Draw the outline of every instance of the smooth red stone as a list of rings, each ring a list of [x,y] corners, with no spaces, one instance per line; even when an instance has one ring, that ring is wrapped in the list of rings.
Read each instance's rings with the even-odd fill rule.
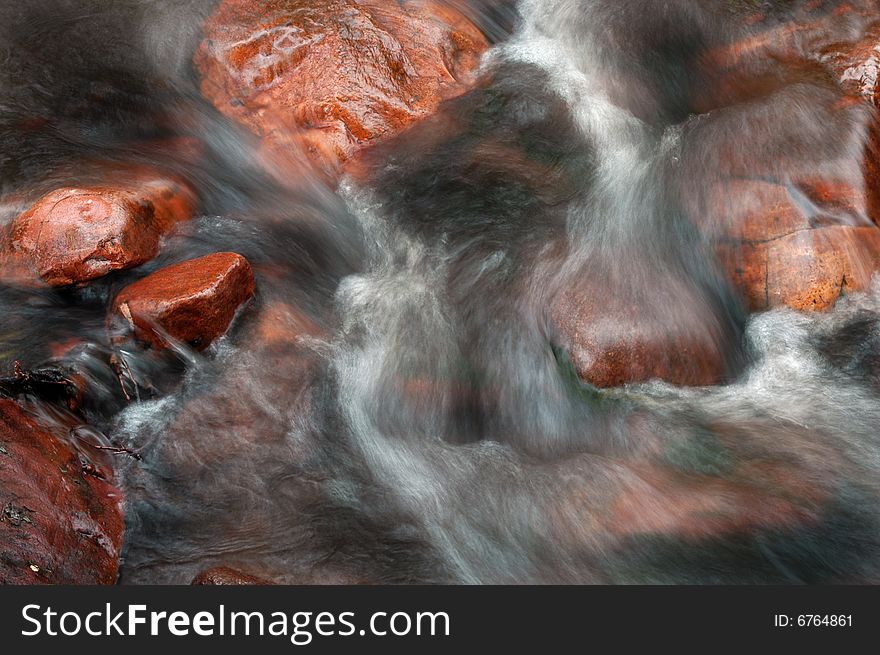
[[[215,253],[201,258],[186,261],[161,269],[123,289],[114,302],[114,328],[120,326],[124,332],[133,332],[137,338],[157,348],[165,347],[167,343],[163,332],[180,341],[202,350],[226,331],[239,307],[253,295],[255,286],[253,273],[247,259],[235,253]]]
[[[110,470],[89,460],[58,435],[39,425],[12,400],[0,399],[0,584],[112,584],[116,581],[123,535],[122,494],[114,485]]]
[[[862,227],[829,226],[812,229],[801,230],[785,236],[764,242],[718,244],[717,249],[720,262],[743,297],[748,307],[754,311],[780,306],[787,306],[800,310],[827,310],[844,293],[864,290],[869,287],[872,275],[880,269],[880,229],[874,226]]]
[[[606,279],[594,284],[584,283],[563,293],[552,308],[552,318],[557,334],[558,345],[566,349],[580,378],[598,387],[613,387],[656,379],[683,386],[700,386],[718,383],[726,372],[725,347],[723,330],[718,320],[688,285],[669,275],[658,274],[657,278],[658,292],[654,294],[637,294],[613,284]]]
[[[191,585],[238,586],[263,586],[276,584],[268,580],[242,572],[232,568],[222,566],[206,570],[198,574],[192,581]]]
[[[266,161],[284,179],[283,168],[294,166],[299,151],[326,173],[337,174],[342,163],[363,148],[393,136],[415,122],[433,113],[442,100],[462,93],[488,44],[477,28],[457,10],[438,0],[391,2],[384,0],[224,0],[205,25],[205,38],[193,61],[202,77],[201,92],[224,114],[246,126],[261,138]]]
[[[294,345],[303,337],[312,337],[325,336],[323,329],[319,325],[296,306],[280,301],[273,301],[262,308],[255,322],[255,328],[251,336],[250,343],[257,347],[280,347]]]
[[[125,173],[110,174],[107,184],[59,188],[44,195],[14,221],[10,230],[11,251],[5,256],[14,260],[19,268],[30,270],[50,286],[63,286],[88,282],[114,271],[134,267],[152,259],[157,253],[161,236],[176,223],[191,217],[194,205],[192,194],[182,182],[144,170],[126,169]]]

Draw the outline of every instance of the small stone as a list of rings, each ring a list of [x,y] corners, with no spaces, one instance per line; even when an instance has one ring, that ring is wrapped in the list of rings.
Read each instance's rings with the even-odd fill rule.
[[[212,585],[219,586],[263,586],[276,584],[268,580],[255,576],[227,567],[222,566],[206,570],[198,574],[193,580],[191,584],[206,586]]]
[[[247,260],[240,255],[226,252],[214,254],[180,263],[161,269],[123,289],[114,301],[114,316],[111,321],[113,333],[117,335],[133,333],[138,339],[158,348],[167,347],[166,335],[201,350],[225,333],[239,307],[253,295],[255,286],[253,272]]]

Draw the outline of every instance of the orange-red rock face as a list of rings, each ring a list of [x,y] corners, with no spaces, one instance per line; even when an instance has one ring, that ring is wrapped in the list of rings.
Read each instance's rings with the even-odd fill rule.
[[[805,3],[798,20],[756,29],[750,36],[704,54],[702,61],[709,82],[695,100],[696,111],[708,111],[694,141],[704,149],[693,159],[712,174],[699,190],[693,186],[685,191],[685,205],[700,197],[701,206],[687,207],[695,223],[715,247],[723,268],[749,308],[756,311],[784,305],[801,310],[825,310],[843,293],[866,289],[880,262],[880,198],[880,136],[878,70],[880,59],[880,17],[870,2],[840,3],[822,7]],[[801,103],[807,103],[824,117],[825,125],[797,125]]]
[[[194,201],[192,194],[184,184],[174,179],[146,171],[137,171],[109,180],[106,185],[59,188],[45,195],[14,221],[10,229],[11,252],[8,256],[16,262],[18,269],[30,271],[53,287],[84,283],[114,271],[134,267],[152,259],[157,253],[161,236],[177,222],[192,216]]]
[[[806,182],[798,188],[757,180],[735,179],[717,186],[700,225],[705,235],[713,242],[722,268],[742,296],[748,308],[756,312],[778,306],[787,306],[800,310],[826,310],[843,293],[866,290],[874,272],[880,269],[880,230],[865,220],[859,198],[853,198],[850,187],[823,180]]]
[[[238,308],[254,294],[254,275],[246,258],[234,253],[215,253],[210,255],[166,267],[130,285],[121,291],[115,300],[113,322],[124,331],[131,331],[139,339],[157,348],[167,345],[163,333],[201,350],[226,331]]]
[[[123,536],[122,494],[114,485],[109,470],[92,464],[56,435],[38,425],[13,401],[0,398],[0,584],[113,584],[117,577],[119,553]]]
[[[870,283],[871,277],[880,267],[880,230],[874,227],[833,226],[799,231],[770,241],[719,246],[719,258],[735,284],[742,292],[748,306],[755,311],[783,305],[800,310],[826,310],[844,293],[865,290]]]
[[[262,139],[263,153],[271,165],[285,167],[302,151],[324,171],[334,175],[342,164],[363,148],[390,137],[435,111],[441,101],[462,92],[488,43],[476,27],[456,11],[436,0],[406,0],[397,3],[384,0],[224,0],[205,26],[205,39],[195,57],[195,64],[202,77],[201,92],[224,114],[245,125]]]
[[[837,44],[826,47],[820,55],[820,59],[839,81],[843,90],[853,99],[860,99],[870,106],[873,111],[865,150],[864,165],[865,199],[868,215],[880,226],[880,112],[880,50],[880,19],[871,24],[859,40],[852,44],[844,45]]]
[[[700,386],[718,383],[726,372],[725,349],[727,345],[720,321],[689,285],[671,275],[658,275],[656,293],[638,294],[618,287],[606,278],[592,284],[588,281],[566,291],[553,305],[552,316],[559,344],[566,349],[580,378],[599,388],[611,387],[657,379],[684,386]]]

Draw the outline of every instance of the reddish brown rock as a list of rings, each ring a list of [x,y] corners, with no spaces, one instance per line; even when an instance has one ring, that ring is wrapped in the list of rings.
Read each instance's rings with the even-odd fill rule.
[[[818,59],[832,70],[846,92],[852,96],[863,97],[877,105],[880,105],[880,53],[880,20],[869,24],[859,39],[854,42],[838,42],[825,45],[818,53]]]
[[[556,340],[568,353],[580,378],[598,387],[611,387],[657,379],[684,386],[699,386],[717,383],[726,372],[725,333],[720,321],[691,287],[671,274],[658,273],[651,286],[657,292],[652,294],[646,290],[632,290],[612,282],[607,277],[595,276],[593,283],[585,282],[565,291],[552,307],[552,319],[557,333]]]
[[[715,246],[722,265],[752,311],[779,306],[820,310],[829,308],[842,292],[866,289],[873,273],[880,269],[877,225],[880,218],[880,123],[878,119],[878,63],[880,55],[880,24],[874,3],[840,3],[804,8],[797,20],[774,25],[706,55],[703,62],[712,73],[706,78],[718,80],[711,107],[724,107],[697,126],[690,142],[694,147],[685,164],[715,173],[716,181],[697,190],[687,181],[697,173],[695,168],[683,176],[684,201],[696,224]],[[807,96],[815,116],[810,127],[793,124],[788,120]]]
[[[827,215],[837,216],[840,223],[844,221],[858,224],[865,221],[861,220],[866,217],[876,221],[876,216],[871,207],[870,201],[863,189],[856,187],[842,179],[828,178],[810,178],[799,180],[798,191],[804,195],[808,201],[814,205]],[[847,217],[853,220],[846,221]]]
[[[803,310],[824,310],[831,306],[842,292],[863,290],[867,287],[874,272],[880,270],[880,232],[865,216],[864,195],[843,181],[818,178],[784,186],[761,180],[732,180],[719,184],[709,192],[706,206],[690,209],[701,231],[713,245],[723,269],[750,309],[756,311],[784,305]]]
[[[833,484],[844,464],[839,455],[807,428],[782,425],[716,424],[707,428],[722,465],[703,470],[693,466],[693,452],[703,446],[684,440],[666,444],[662,456],[621,465],[614,497],[603,516],[602,528],[617,538],[651,534],[696,541],[736,534],[754,534],[765,530],[788,531],[818,524],[834,493]],[[773,439],[774,453],[767,450],[767,439]]]
[[[215,339],[225,333],[238,308],[254,294],[254,277],[250,265],[244,257],[234,253],[215,253],[210,255],[176,264],[162,269],[130,285],[121,291],[114,302],[113,325],[121,332],[133,332],[137,338],[157,348],[167,345],[163,333],[200,350],[205,348]]]
[[[877,111],[880,110],[880,22],[875,12],[872,22],[868,23],[857,40],[840,40],[822,45],[814,56],[820,61],[839,83],[849,98],[862,101],[872,109],[868,131],[868,141],[865,148],[864,177],[868,203],[868,212],[875,222],[880,224],[880,145],[880,124]]]
[[[273,301],[262,308],[257,319],[254,332],[252,342],[260,347],[270,347],[294,345],[300,338],[310,336],[315,337],[324,336],[324,330],[313,320],[297,307],[282,301]]]
[[[488,43],[478,29],[462,15],[440,0],[406,0],[400,3],[383,0],[224,0],[205,26],[205,38],[194,59],[202,78],[201,91],[222,113],[244,124],[262,139],[264,153],[275,167],[289,165],[301,150],[324,171],[333,173],[359,150],[390,137],[435,111],[441,101],[462,92]]]
[[[784,186],[760,180],[732,179],[713,187],[708,195],[707,205],[691,211],[704,235],[714,241],[753,242],[777,238],[810,227],[809,220]]]
[[[852,179],[822,180],[819,171],[827,162],[821,162],[810,175],[815,183],[839,185],[850,209],[862,213],[880,225],[880,123],[877,118],[880,107],[880,24],[875,1],[825,3],[821,6],[802,3],[790,21],[772,23],[725,46],[704,53],[701,62],[708,84],[698,86],[692,109],[698,112],[757,101],[796,85],[803,84],[835,90],[830,120],[839,122],[837,141],[864,140],[864,153],[860,175],[852,175]],[[811,159],[803,160],[804,150],[814,154],[822,148],[807,148],[805,143],[798,144],[798,130],[780,123],[778,135],[791,132],[787,149],[781,140],[766,156],[755,157],[763,145],[756,143],[745,149],[746,163],[727,161],[723,164],[735,175],[770,175],[781,181],[788,175],[797,182],[802,179],[803,168],[811,165]],[[760,131],[750,116],[742,118],[751,129]],[[798,111],[796,101],[779,123]],[[734,150],[740,135],[730,134]],[[818,96],[811,100],[814,106],[823,100]],[[840,169],[839,161],[829,168]],[[762,129],[777,130],[772,124]]]
[[[842,88],[851,98],[861,100],[871,108],[864,160],[864,180],[868,215],[880,226],[880,19],[867,28],[861,39],[853,43],[837,43],[829,45],[821,50],[819,58],[840,83]]]
[[[10,229],[11,252],[7,255],[52,286],[62,286],[87,282],[116,270],[131,268],[150,260],[157,253],[160,237],[176,223],[191,216],[194,204],[192,194],[184,184],[174,179],[143,170],[129,168],[110,176],[106,184],[60,188],[46,194],[14,221]]]
[[[880,270],[880,229],[872,226],[863,227],[830,226],[803,230],[764,242],[718,245],[719,259],[751,310],[761,310],[784,305],[800,310],[825,310],[832,306],[842,293],[866,290],[874,272]]]
[[[706,53],[707,62],[719,69],[729,70],[750,60],[769,57],[787,60],[822,55],[824,59],[835,62],[843,68],[853,67],[845,55],[834,49],[843,42],[847,52],[854,47],[850,40],[861,27],[863,33],[870,30],[876,23],[877,12],[876,0],[832,0],[817,8],[813,2],[802,2],[791,8],[790,19],[785,21],[766,20],[746,21],[747,30],[737,39]]]
[[[0,398],[0,584],[113,584],[117,578],[119,554],[124,527],[121,509],[122,494],[114,485],[110,471],[89,461],[65,442],[36,423],[13,401]]]
[[[250,586],[260,586],[273,585],[274,583],[270,581],[256,576],[250,575],[229,567],[222,566],[206,570],[198,574],[192,581],[191,585]]]

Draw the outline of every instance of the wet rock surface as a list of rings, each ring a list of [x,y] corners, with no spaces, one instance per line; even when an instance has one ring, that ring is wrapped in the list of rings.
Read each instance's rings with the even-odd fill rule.
[[[194,203],[191,191],[181,181],[142,170],[135,170],[120,174],[110,175],[104,185],[59,188],[45,195],[13,222],[9,231],[11,250],[9,257],[17,260],[51,286],[63,286],[88,282],[114,271],[135,267],[152,259],[158,252],[160,238],[176,223],[191,217]]]
[[[722,268],[751,311],[759,311],[785,305],[800,310],[828,310],[842,294],[863,291],[869,288],[872,276],[880,267],[880,231],[864,218],[862,196],[853,197],[852,189],[846,185],[822,181],[807,181],[798,186],[777,184],[760,180],[733,179],[717,186],[710,208],[702,212],[701,230],[713,244]]]
[[[262,586],[275,584],[273,582],[256,576],[251,575],[229,567],[222,566],[206,570],[198,574],[192,581],[191,585],[204,586]]]
[[[0,400],[0,581],[116,581],[122,526],[110,463],[127,491],[129,517],[122,582],[217,585],[446,582],[859,582],[880,580],[876,441],[878,373],[878,165],[876,25],[862,2],[721,2],[612,0],[523,2],[522,30],[484,59],[483,52],[516,22],[509,0],[210,0],[179,3],[71,1],[44,11],[0,9],[1,33],[20,12],[22,27],[47,25],[44,51],[78,22],[99,33],[103,11],[139,10],[119,45],[134,54],[120,70],[88,69],[65,85],[42,52],[7,58],[39,62],[17,74],[40,93],[62,95],[43,111],[0,107],[1,357],[29,362],[0,377],[0,393],[23,402]],[[88,181],[77,168],[84,154],[152,163],[141,176],[96,165]],[[104,58],[105,39],[79,37],[86,62]],[[165,137],[190,130],[200,136],[193,146],[165,147]],[[33,84],[41,67],[57,83]]]
[[[605,388],[657,379],[684,386],[712,385],[720,382],[728,371],[727,351],[730,338],[729,329],[706,302],[688,285],[671,277],[660,276],[651,282],[658,285],[654,294],[639,295],[631,293],[623,286],[608,285],[608,279],[597,285],[583,284],[563,293],[553,308],[552,317],[557,333],[556,342],[568,352],[579,378],[597,387]]]
[[[12,400],[0,398],[0,582],[8,584],[113,584],[116,580],[123,534],[122,493],[114,486],[112,469],[102,463],[95,464],[86,453],[75,448],[61,435],[42,427]]]
[[[225,333],[238,308],[254,294],[254,278],[250,265],[245,258],[234,253],[216,253],[198,259],[190,260],[161,269],[123,289],[114,300],[113,330],[117,332],[130,331],[139,339],[159,349],[169,344],[165,335],[200,350],[206,348],[218,337]]]
[[[360,150],[392,136],[433,112],[441,101],[462,92],[488,42],[470,21],[442,1],[421,0],[390,3],[383,0],[332,0],[264,3],[253,0],[225,0],[205,25],[205,40],[196,55],[195,64],[202,76],[201,91],[222,113],[242,123],[261,138],[266,156],[283,165],[302,152],[319,167],[331,173]]]
[[[752,310],[763,310],[779,306],[787,306],[800,310],[828,310],[843,294],[868,290],[873,275],[880,267],[880,230],[873,227],[856,227],[835,226],[797,231],[788,235],[766,241],[719,247],[719,258]]]
[[[842,293],[865,290],[880,265],[878,218],[878,147],[877,60],[880,32],[872,3],[858,2],[825,7],[817,3],[798,4],[798,20],[780,22],[761,15],[747,36],[704,53],[701,61],[707,80],[694,107],[704,113],[685,126],[682,186],[688,213],[717,251],[721,266],[749,309],[756,311],[784,305],[801,310],[828,310]],[[796,121],[804,102],[827,117],[804,131]],[[717,180],[699,190],[688,185],[699,165],[716,172]]]

